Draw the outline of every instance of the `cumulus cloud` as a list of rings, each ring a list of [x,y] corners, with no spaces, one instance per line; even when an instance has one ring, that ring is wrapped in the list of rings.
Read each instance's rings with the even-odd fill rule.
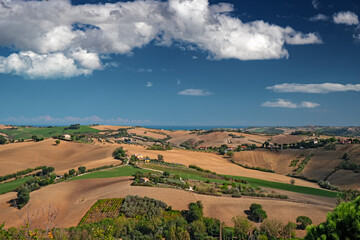
[[[148,87],[152,87],[153,85],[153,83],[149,81],[148,81],[145,86]]]
[[[325,21],[329,20],[329,17],[323,14],[318,14],[308,19],[311,21]]]
[[[9,124],[29,124],[60,125],[64,125],[77,123],[84,124],[96,124],[94,123],[114,125],[121,124],[146,124],[150,122],[149,120],[132,120],[120,118],[105,119],[98,116],[78,117],[69,116],[60,118],[58,117],[54,117],[47,115],[42,116],[34,117],[11,117],[4,119],[0,119],[0,121]]]
[[[360,90],[360,84],[345,84],[333,83],[311,84],[307,84],[287,83],[282,83],[284,84],[279,84],[272,86],[266,87],[266,89],[275,91],[276,92],[284,92],[293,93],[297,92],[302,93],[323,93],[336,92],[355,91],[359,92]]]
[[[178,91],[178,95],[197,96],[208,96],[213,95],[213,93],[204,89],[187,89],[179,92]]]
[[[18,50],[9,56],[2,56],[0,60],[0,72],[26,76],[32,78],[67,77],[90,74],[95,70],[103,69],[105,59],[101,55],[118,54],[131,54],[135,48],[140,48],[152,42],[158,45],[169,46],[175,43],[206,51],[212,59],[223,59],[232,58],[242,60],[277,59],[290,56],[285,48],[286,44],[316,44],[321,43],[320,37],[314,33],[305,33],[299,32],[288,26],[284,27],[262,21],[244,22],[228,14],[233,11],[233,5],[225,3],[215,4],[209,4],[208,0],[181,0],[157,1],[153,0],[121,2],[113,3],[73,5],[67,0],[31,1],[20,0],[3,2],[0,6],[0,45]],[[62,71],[58,70],[62,65]]]
[[[355,25],[359,24],[359,20],[357,15],[354,13],[350,11],[345,11],[347,12],[341,12],[335,13],[333,17],[333,21],[337,24]]]
[[[299,104],[294,103],[290,101],[282,99],[278,99],[275,101],[268,101],[261,104],[261,106],[266,107],[270,107],[289,108],[315,108],[321,105],[316,103],[305,101],[304,101]]]

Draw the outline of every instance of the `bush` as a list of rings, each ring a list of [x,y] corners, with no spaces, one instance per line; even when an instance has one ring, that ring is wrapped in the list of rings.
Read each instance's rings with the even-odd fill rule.
[[[82,166],[81,166],[78,168],[78,172],[81,174],[86,172],[86,167]]]
[[[304,240],[329,239],[360,239],[360,226],[359,222],[360,216],[360,197],[357,197],[354,201],[348,202],[343,202],[338,206],[334,210],[332,213],[328,213],[326,221],[317,226],[311,226],[307,228],[307,234]]]
[[[302,230],[306,229],[307,226],[312,224],[312,220],[309,217],[305,216],[298,216],[296,220],[297,224],[298,224],[297,228]]]
[[[112,156],[116,159],[123,159],[126,155],[125,150],[124,152],[123,147],[121,147],[117,148],[113,153]]]
[[[257,222],[261,222],[268,217],[265,211],[263,210],[261,205],[255,203],[250,206],[250,211],[249,218],[254,221]]]
[[[0,144],[5,144],[7,141],[5,137],[1,135],[0,136]]]
[[[16,201],[19,208],[20,209],[28,203],[30,199],[30,190],[28,188],[24,187],[23,187],[19,189],[17,193],[17,199]]]

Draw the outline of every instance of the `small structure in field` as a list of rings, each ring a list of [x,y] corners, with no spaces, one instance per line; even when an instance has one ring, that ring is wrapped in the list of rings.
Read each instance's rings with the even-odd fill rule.
[[[71,135],[69,134],[65,134],[62,136],[64,140],[66,140],[70,141],[71,139]]]
[[[151,181],[149,179],[145,177],[141,177],[140,179],[140,183],[146,183]]]

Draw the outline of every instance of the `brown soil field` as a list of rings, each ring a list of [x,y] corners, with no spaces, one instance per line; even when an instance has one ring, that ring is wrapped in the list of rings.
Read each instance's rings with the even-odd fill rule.
[[[295,149],[290,149],[278,151],[272,150],[258,149],[254,151],[244,151],[235,153],[233,158],[236,162],[253,167],[260,167],[273,170],[277,173],[285,175],[290,173],[297,167],[289,167],[292,160],[299,158],[301,153],[305,156],[312,154],[313,155],[301,174],[306,177],[311,179],[322,180],[329,174],[343,161],[342,157],[344,153],[350,153],[350,160],[356,162],[360,162],[360,147],[357,145],[337,145],[335,151],[326,151],[322,148],[301,150]],[[339,187],[347,187],[354,186],[353,180],[350,178],[344,178],[341,182],[335,181],[340,183]],[[305,157],[302,157],[297,165],[298,166]],[[332,184],[337,185],[334,183],[329,179]]]
[[[92,128],[97,129],[102,131],[109,130],[116,130],[124,128],[130,128],[130,126],[121,126],[105,125],[99,125],[95,126],[89,126]]]
[[[153,130],[144,128],[132,128],[134,129],[129,129],[127,132],[131,134],[132,133],[137,135],[151,137],[157,139],[163,139],[167,137],[166,135],[162,134],[155,133],[156,131],[157,130]]]
[[[20,210],[9,206],[9,201],[15,197],[15,193],[11,193],[0,195],[0,218],[6,223],[5,227],[8,228],[13,226],[18,227],[22,225],[29,219],[33,227],[44,227],[44,223],[48,222],[47,217],[50,208],[51,211],[57,210],[57,216],[52,225],[56,227],[68,227],[77,225],[81,219],[88,210],[98,199],[107,198],[122,198],[130,194],[154,198],[163,201],[175,209],[180,210],[187,209],[189,203],[201,200],[204,205],[204,215],[210,217],[216,217],[223,221],[228,225],[232,225],[232,217],[239,215],[246,216],[244,212],[253,203],[258,203],[262,205],[270,219],[277,219],[285,222],[290,221],[295,222],[298,215],[305,215],[311,218],[314,224],[318,224],[326,219],[326,213],[332,210],[334,206],[327,204],[310,204],[279,200],[246,197],[240,198],[219,197],[197,194],[181,190],[164,188],[136,187],[130,185],[130,181],[128,177],[121,177],[117,178],[80,180],[60,183],[46,187],[31,193],[31,199],[27,206]]]
[[[55,139],[47,139],[40,142],[29,142],[0,145],[0,175],[4,175],[28,168],[44,165],[54,167],[57,174],[62,174],[72,168],[76,169],[80,166],[84,166],[88,168],[93,168],[106,165],[115,164],[119,164],[119,161],[112,158],[112,152],[119,146],[114,144],[109,144],[105,146],[101,146],[89,144],[73,143],[74,142],[61,141],[60,145],[55,146]]]
[[[356,173],[350,170],[340,170],[330,176],[328,180],[329,181],[334,185],[344,189],[348,188],[360,190],[360,173]]]
[[[144,156],[148,156],[151,158],[157,158],[157,154],[162,154],[166,162],[181,163],[179,164],[189,165],[193,164],[205,169],[207,169],[215,172],[221,174],[240,176],[256,178],[265,180],[285,183],[289,183],[291,178],[283,175],[272,173],[262,172],[254,170],[246,169],[242,167],[236,165],[230,162],[230,160],[223,157],[214,153],[210,153],[191,151],[183,150],[179,149],[175,149],[168,151],[160,151],[146,150],[143,146],[122,144],[125,150],[127,150],[129,154],[141,154]],[[317,184],[299,179],[298,179],[296,183],[298,185],[319,188]]]

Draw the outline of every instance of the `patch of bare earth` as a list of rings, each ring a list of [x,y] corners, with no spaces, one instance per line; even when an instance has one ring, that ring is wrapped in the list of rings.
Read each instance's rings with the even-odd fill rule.
[[[45,165],[54,167],[57,174],[62,174],[72,168],[76,169],[80,166],[84,166],[87,168],[93,168],[113,164],[119,164],[119,161],[112,158],[112,152],[119,146],[110,144],[105,146],[78,143],[63,141],[56,147],[54,139],[47,139],[40,142],[35,142],[31,141],[29,142],[1,145],[0,148],[0,175],[4,175],[28,168]]]
[[[83,216],[98,199],[107,198],[122,198],[128,195],[134,195],[145,196],[157,199],[163,201],[175,209],[180,210],[187,209],[189,202],[202,201],[204,205],[204,215],[210,217],[215,217],[223,221],[228,225],[232,225],[232,217],[239,215],[246,216],[244,211],[249,209],[252,203],[260,203],[271,219],[276,219],[286,222],[291,221],[295,222],[298,215],[305,215],[311,218],[315,225],[325,220],[327,211],[332,211],[333,207],[328,205],[318,205],[280,200],[244,197],[240,198],[220,197],[196,194],[182,190],[163,188],[139,187],[130,186],[131,182],[128,177],[119,177],[117,178],[76,180],[78,181],[64,182],[46,187],[31,193],[31,199],[28,205],[20,210],[10,207],[8,201],[15,197],[15,193],[9,193],[4,195],[0,195],[0,217],[6,224],[6,229],[13,226],[18,227],[30,220],[33,227],[44,227],[44,223],[48,222],[47,216],[47,212],[56,210],[57,215],[52,225],[56,227],[68,227],[77,225]]]
[[[175,149],[168,151],[158,151],[148,150],[141,146],[123,144],[124,149],[128,151],[129,154],[141,154],[144,156],[148,156],[151,158],[157,158],[158,154],[162,154],[166,162],[177,163],[187,165],[196,165],[202,168],[213,171],[220,174],[240,176],[255,178],[271,181],[286,183],[290,183],[290,178],[286,176],[278,174],[258,171],[254,170],[246,169],[235,164],[230,162],[230,160],[220,155],[214,153],[210,153],[191,151],[183,150],[179,149]],[[317,184],[299,179],[297,181],[297,185],[319,188]]]

